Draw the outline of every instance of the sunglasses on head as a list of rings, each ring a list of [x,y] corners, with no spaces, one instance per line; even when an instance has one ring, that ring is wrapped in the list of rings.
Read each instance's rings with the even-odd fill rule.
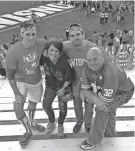
[[[80,27],[81,29],[81,25],[79,24],[71,24],[69,27],[70,30],[72,27]]]
[[[35,25],[33,23],[29,22],[24,22],[19,26],[22,28],[26,28],[24,29],[31,28],[35,27]]]

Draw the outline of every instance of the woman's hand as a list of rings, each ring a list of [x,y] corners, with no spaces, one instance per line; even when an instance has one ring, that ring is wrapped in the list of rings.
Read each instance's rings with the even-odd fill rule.
[[[57,93],[58,96],[63,96],[65,92],[65,90],[66,89],[62,88],[58,90]]]

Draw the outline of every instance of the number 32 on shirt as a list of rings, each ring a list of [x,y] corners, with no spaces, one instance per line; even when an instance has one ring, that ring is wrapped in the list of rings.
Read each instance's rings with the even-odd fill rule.
[[[104,96],[108,97],[112,97],[113,91],[113,89],[104,89]]]

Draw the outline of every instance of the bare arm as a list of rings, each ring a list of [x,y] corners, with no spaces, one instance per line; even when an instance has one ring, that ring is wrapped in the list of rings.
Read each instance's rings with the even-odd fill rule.
[[[17,69],[7,69],[7,74],[10,85],[14,93],[15,94],[19,94],[20,93],[17,87],[15,78],[16,70]]]
[[[19,103],[24,103],[25,101],[25,100],[22,94],[21,95],[17,87],[15,78],[16,70],[17,69],[11,69],[7,68],[7,74],[10,85],[13,91],[15,96],[15,100]]]
[[[71,82],[69,81],[65,81],[65,83],[64,83],[62,88],[64,89],[68,87]]]

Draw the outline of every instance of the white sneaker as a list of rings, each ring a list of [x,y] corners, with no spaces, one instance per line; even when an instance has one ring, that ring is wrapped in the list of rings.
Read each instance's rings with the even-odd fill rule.
[[[91,145],[88,140],[88,139],[84,141],[83,141],[80,146],[80,148],[84,150],[88,150],[92,149],[97,146],[101,145],[103,142],[97,143],[99,144]]]

